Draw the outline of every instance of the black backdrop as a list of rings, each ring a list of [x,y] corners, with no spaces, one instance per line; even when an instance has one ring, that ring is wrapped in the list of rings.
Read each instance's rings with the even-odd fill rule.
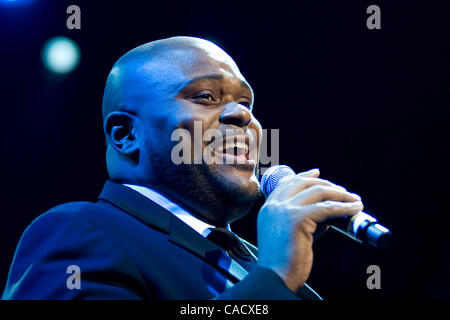
[[[68,201],[95,200],[107,176],[104,159],[105,150],[101,119],[101,98],[106,77],[115,60],[128,50],[146,42],[175,35],[199,36],[211,40],[226,50],[235,60],[255,91],[255,114],[266,129],[280,129],[280,162],[300,171],[318,167],[324,177],[362,195],[366,211],[376,216],[394,232],[394,244],[384,252],[361,246],[331,230],[315,244],[315,261],[309,282],[325,299],[449,298],[450,294],[448,223],[449,173],[447,165],[449,106],[449,68],[448,14],[444,8],[426,1],[318,1],[197,2],[115,1],[60,1],[36,0],[27,6],[19,8],[0,8],[0,25],[1,159],[0,288],[4,286],[16,245],[22,232],[33,219],[53,206]],[[46,39],[61,34],[73,39],[80,45],[82,56],[80,66],[70,75],[57,77],[46,71],[40,60],[40,50]],[[255,243],[256,209],[233,226],[234,231]],[[368,30],[366,8],[373,3],[381,7],[381,30]],[[381,267],[381,290],[368,290],[366,268],[373,263]],[[72,3],[81,7],[81,30],[68,30],[66,9]]]

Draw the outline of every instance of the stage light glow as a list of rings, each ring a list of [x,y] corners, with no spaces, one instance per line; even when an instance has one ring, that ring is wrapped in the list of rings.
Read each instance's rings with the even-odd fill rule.
[[[35,0],[0,0],[0,6],[7,7],[15,7],[19,6],[26,5],[34,1]]]
[[[72,40],[65,37],[59,36],[51,39],[46,42],[42,50],[42,59],[45,66],[51,71],[55,73],[61,74],[65,74],[71,72],[78,66],[80,59],[81,54],[78,45]]]

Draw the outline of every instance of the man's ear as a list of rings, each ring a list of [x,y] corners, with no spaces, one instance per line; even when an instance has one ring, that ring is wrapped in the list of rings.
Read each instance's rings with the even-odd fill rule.
[[[139,143],[136,126],[136,118],[131,113],[120,111],[114,111],[107,115],[104,122],[104,132],[108,143],[120,154],[136,160],[139,153]]]

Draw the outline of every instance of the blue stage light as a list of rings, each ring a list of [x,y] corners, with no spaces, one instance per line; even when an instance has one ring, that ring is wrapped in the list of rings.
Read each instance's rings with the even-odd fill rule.
[[[0,0],[0,6],[7,7],[15,7],[19,6],[26,5],[34,1],[35,0]]]
[[[65,37],[59,36],[51,39],[46,42],[42,50],[42,59],[45,66],[51,71],[55,73],[62,74],[68,73],[74,70],[78,66],[80,59],[81,54],[78,45],[72,40]]]

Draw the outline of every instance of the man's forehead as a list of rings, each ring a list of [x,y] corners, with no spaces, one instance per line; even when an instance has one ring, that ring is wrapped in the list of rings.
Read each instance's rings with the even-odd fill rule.
[[[149,73],[157,71],[165,75],[172,74],[171,79],[183,82],[206,75],[213,74],[220,74],[225,78],[237,78],[241,80],[245,80],[239,70],[235,62],[223,50],[212,44],[210,45],[177,47],[173,48],[169,48],[160,54],[157,59],[153,60],[147,69]]]

